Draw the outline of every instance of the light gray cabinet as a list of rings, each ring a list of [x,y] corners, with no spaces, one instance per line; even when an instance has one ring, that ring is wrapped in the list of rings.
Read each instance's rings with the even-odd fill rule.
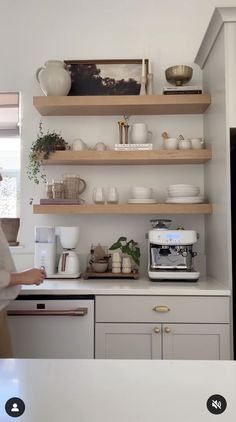
[[[209,360],[230,359],[229,310],[229,299],[225,297],[208,297],[130,296],[98,296],[96,300],[96,308],[95,357],[102,359],[197,359]]]
[[[160,324],[136,324],[120,323],[116,324],[112,323],[102,323],[96,325],[96,353],[94,357],[104,359],[162,359],[162,349],[161,326]]]

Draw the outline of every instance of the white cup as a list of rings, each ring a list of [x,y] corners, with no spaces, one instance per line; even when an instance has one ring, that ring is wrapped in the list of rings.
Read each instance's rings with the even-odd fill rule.
[[[122,273],[131,273],[131,266],[129,267],[122,267]]]
[[[112,267],[112,273],[117,273],[117,274],[121,272],[121,266],[118,268],[116,268]]]
[[[119,252],[113,252],[112,255],[112,264],[115,263],[121,263],[121,257]]]
[[[131,139],[133,143],[141,144],[146,142],[152,139],[152,132],[148,130],[147,124],[143,123],[136,123],[131,125]]]
[[[115,187],[110,187],[108,188],[107,197],[107,202],[110,203],[118,203],[118,198],[119,200],[117,188]]]
[[[112,260],[112,268],[119,268],[120,271],[121,266],[121,262],[115,262],[117,261],[113,262]]]
[[[164,143],[164,149],[177,149],[178,147],[178,139],[176,138],[165,138]]]
[[[76,151],[80,151],[88,148],[87,144],[81,139],[79,138],[77,138],[73,140],[72,146],[72,150]]]
[[[93,199],[94,203],[104,203],[105,201],[105,193],[103,187],[96,187],[95,189],[94,187],[93,194]]]
[[[201,138],[193,138],[195,139],[191,139],[191,144],[193,149],[200,149],[204,148],[204,140]]]
[[[131,261],[130,257],[126,256],[128,257],[123,257],[122,262],[122,267],[130,267],[131,269]]]
[[[178,145],[179,149],[191,149],[192,147],[191,141],[188,139],[181,139],[180,141],[179,139]]]

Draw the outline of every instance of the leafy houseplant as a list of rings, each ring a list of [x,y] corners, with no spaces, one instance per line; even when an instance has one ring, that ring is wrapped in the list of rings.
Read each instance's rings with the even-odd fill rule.
[[[140,248],[138,247],[138,243],[131,239],[130,241],[127,241],[127,237],[121,237],[108,249],[113,250],[120,249],[123,254],[129,255],[138,266],[140,265]]]
[[[39,184],[40,178],[46,184],[46,175],[42,172],[41,167],[43,159],[48,159],[50,153],[59,150],[64,150],[68,148],[67,142],[58,134],[54,131],[50,132],[49,130],[44,134],[42,127],[42,123],[40,120],[39,127],[39,133],[36,139],[32,144],[31,149],[29,155],[29,160],[27,168],[27,172],[28,178],[34,182],[35,184]],[[40,159],[39,157],[40,153],[41,155]]]

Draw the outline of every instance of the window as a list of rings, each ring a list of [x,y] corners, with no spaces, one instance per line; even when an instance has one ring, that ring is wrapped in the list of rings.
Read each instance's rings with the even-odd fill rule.
[[[20,153],[19,120],[19,95],[15,93],[0,94],[0,172],[3,180],[0,183],[0,217],[18,217],[19,215],[20,179]]]
[[[2,175],[2,180],[0,183],[0,217],[15,217],[19,216],[19,204],[20,182],[20,138],[0,138],[0,171]]]

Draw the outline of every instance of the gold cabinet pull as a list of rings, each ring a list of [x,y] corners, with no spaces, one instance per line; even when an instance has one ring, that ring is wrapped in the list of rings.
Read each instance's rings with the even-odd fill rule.
[[[161,313],[169,312],[170,310],[170,308],[168,306],[164,305],[157,305],[151,309],[156,312],[163,312]]]
[[[155,333],[158,334],[160,333],[160,328],[159,327],[155,327],[154,330]]]
[[[170,333],[171,331],[172,330],[168,327],[165,327],[165,331],[166,333]]]

